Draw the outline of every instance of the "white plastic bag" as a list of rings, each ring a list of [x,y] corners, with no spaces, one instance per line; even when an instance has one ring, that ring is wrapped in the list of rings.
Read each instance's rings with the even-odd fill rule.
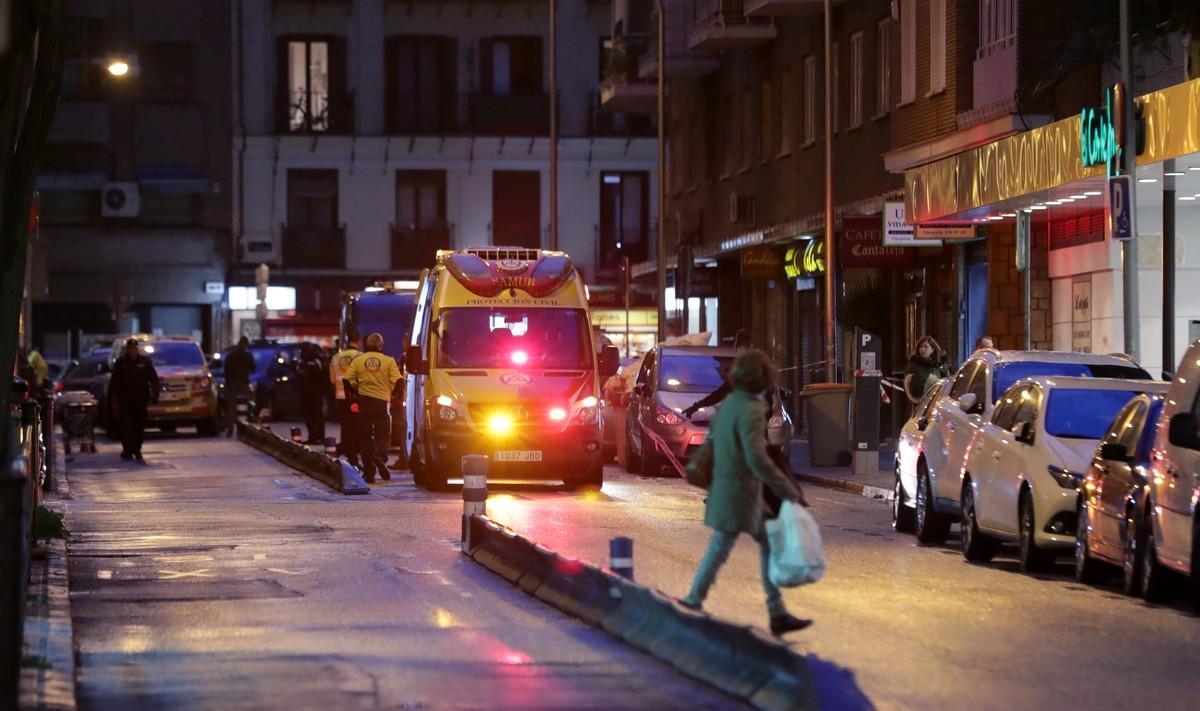
[[[764,521],[770,549],[769,576],[772,582],[780,587],[794,587],[815,582],[822,577],[826,567],[826,560],[817,523],[805,507],[790,501],[783,501],[778,517]]]

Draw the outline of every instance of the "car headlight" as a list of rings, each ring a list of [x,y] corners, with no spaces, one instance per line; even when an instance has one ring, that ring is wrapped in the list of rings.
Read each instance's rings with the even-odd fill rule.
[[[453,399],[445,395],[437,396],[436,402],[438,409],[438,416],[442,421],[451,422],[456,420],[458,416],[458,412]]]
[[[579,409],[574,419],[575,424],[582,425],[591,425],[596,423],[598,415],[598,408],[594,406],[588,407],[586,406]]]
[[[1078,489],[1084,477],[1084,473],[1053,465],[1048,465],[1048,472],[1054,479],[1059,486],[1065,489]]]
[[[681,424],[683,421],[681,417],[671,410],[661,405],[657,405],[656,420],[659,424],[672,426]]]

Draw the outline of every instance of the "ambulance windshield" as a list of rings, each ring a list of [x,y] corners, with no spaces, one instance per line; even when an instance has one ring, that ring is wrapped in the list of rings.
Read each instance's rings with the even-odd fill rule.
[[[478,308],[449,308],[441,314],[439,332],[439,366],[450,368],[476,368],[499,369],[521,368],[567,370],[582,370],[592,367],[591,341],[584,310],[559,308],[533,309],[514,307]]]

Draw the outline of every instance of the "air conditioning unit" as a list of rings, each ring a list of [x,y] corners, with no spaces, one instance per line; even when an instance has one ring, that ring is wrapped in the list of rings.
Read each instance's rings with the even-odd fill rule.
[[[753,196],[735,193],[730,193],[729,216],[729,222],[733,224],[738,224],[753,225],[755,220],[755,201]]]
[[[140,204],[139,185],[135,182],[107,182],[102,185],[101,194],[101,213],[103,217],[130,218],[137,217],[140,213]]]

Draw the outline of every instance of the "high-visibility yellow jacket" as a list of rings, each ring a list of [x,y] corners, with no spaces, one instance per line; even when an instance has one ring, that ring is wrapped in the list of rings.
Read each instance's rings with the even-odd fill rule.
[[[350,365],[355,358],[361,354],[359,350],[351,347],[340,351],[330,360],[330,378],[335,388],[336,398],[340,400],[345,399],[346,395],[343,380]]]
[[[358,391],[359,395],[385,401],[390,401],[392,389],[401,378],[399,367],[394,359],[380,352],[369,351],[354,357],[345,374],[345,379]]]

